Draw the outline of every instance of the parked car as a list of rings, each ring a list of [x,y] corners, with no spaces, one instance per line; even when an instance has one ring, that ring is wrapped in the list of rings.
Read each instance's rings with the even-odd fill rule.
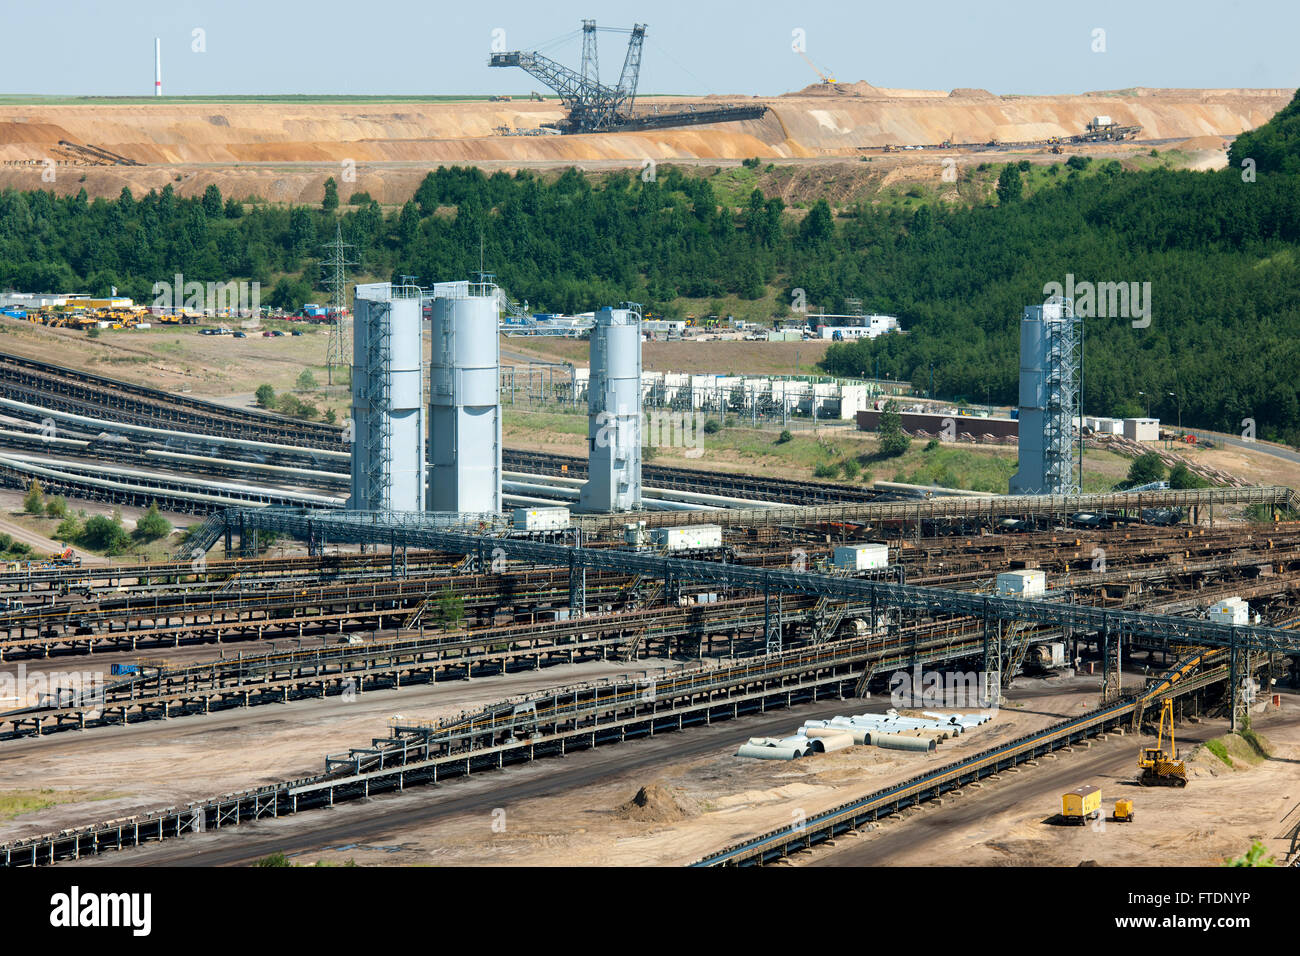
[[[242,331],[237,331],[233,333],[233,338],[247,338],[246,333]]]

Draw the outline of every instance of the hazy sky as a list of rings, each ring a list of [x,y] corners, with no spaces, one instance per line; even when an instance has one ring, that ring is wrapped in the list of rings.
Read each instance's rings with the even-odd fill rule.
[[[865,80],[877,86],[941,89],[978,86],[1000,93],[1055,93],[1132,87],[1300,87],[1300,60],[1294,53],[1300,30],[1300,4],[1294,0],[1139,0],[956,2],[945,0],[864,0],[854,3],[753,0],[715,4],[669,0],[445,3],[440,0],[120,0],[64,0],[58,3],[6,0],[3,19],[5,55],[0,85],[8,93],[150,95],[153,82],[153,37],[162,37],[165,94],[291,93],[453,94],[540,91],[542,84],[518,70],[486,68],[495,30],[503,30],[506,49],[535,49],[577,30],[583,16],[615,28],[648,23],[640,88],[642,92],[779,94],[817,81],[812,69],[791,50],[792,30],[804,30],[808,57],[842,81]],[[601,78],[616,79],[627,37],[612,33],[601,35]],[[581,55],[577,36],[542,51],[575,68]],[[1104,30],[1105,52],[1093,52],[1096,29]],[[194,52],[196,28],[207,50]]]

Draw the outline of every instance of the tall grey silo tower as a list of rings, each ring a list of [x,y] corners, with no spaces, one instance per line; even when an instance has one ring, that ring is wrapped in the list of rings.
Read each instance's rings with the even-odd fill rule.
[[[425,480],[425,431],[421,365],[421,320],[419,290],[413,286],[395,286],[387,282],[355,286],[353,339],[351,495],[348,506],[351,510],[423,511]]]
[[[641,319],[639,307],[627,302],[622,309],[602,308],[596,314],[590,345],[589,418],[589,454],[588,477],[580,492],[579,510],[587,512],[616,512],[639,508],[641,501],[641,444],[642,440],[641,401]]]
[[[1021,323],[1020,348],[1018,470],[1009,483],[1011,494],[1074,494],[1079,492],[1080,473],[1076,466],[1076,442],[1081,406],[1081,353],[1079,339],[1079,320],[1074,316],[1072,300],[1055,296],[1040,305],[1026,307]]]
[[[502,491],[501,410],[499,400],[499,295],[492,282],[438,284],[431,306],[431,354],[429,398],[430,440],[428,510],[462,512],[501,512]]]

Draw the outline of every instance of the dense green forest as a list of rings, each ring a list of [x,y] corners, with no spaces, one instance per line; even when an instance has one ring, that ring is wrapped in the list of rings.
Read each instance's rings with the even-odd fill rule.
[[[1237,432],[1252,417],[1260,436],[1300,440],[1300,401],[1294,376],[1300,369],[1300,146],[1300,96],[1270,123],[1236,141],[1229,169],[1218,172],[1126,171],[1115,161],[1088,166],[1082,158],[1052,167],[1051,185],[1025,197],[1013,165],[999,175],[996,202],[963,209],[934,203],[912,210],[861,205],[835,213],[823,199],[801,216],[756,190],[741,208],[720,207],[709,180],[662,165],[651,182],[624,172],[593,180],[572,169],[553,179],[443,167],[428,175],[411,202],[387,213],[361,193],[340,209],[335,186],[319,208],[227,200],[213,186],[200,198],[182,199],[168,187],[138,198],[125,189],[116,201],[6,191],[0,194],[0,286],[31,291],[77,289],[105,295],[110,286],[147,303],[155,281],[253,279],[263,284],[263,304],[291,307],[319,294],[319,259],[338,222],[367,275],[416,275],[423,283],[471,275],[483,260],[510,294],[540,310],[578,311],[630,299],[670,313],[679,297],[763,299],[774,288],[785,303],[801,288],[810,306],[834,313],[852,296],[874,311],[898,314],[908,334],[831,347],[823,365],[840,375],[891,375],[948,398],[1013,403],[1016,393],[1019,317],[1051,281],[1151,282],[1151,323],[1135,329],[1128,319],[1101,318],[1085,321],[1085,406],[1090,413],[1152,412],[1168,420]]]

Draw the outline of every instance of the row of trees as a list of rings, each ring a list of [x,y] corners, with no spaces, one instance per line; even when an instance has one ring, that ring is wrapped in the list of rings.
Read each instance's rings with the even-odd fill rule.
[[[151,503],[136,523],[134,530],[128,532],[117,509],[110,515],[87,516],[84,510],[70,513],[62,496],[46,496],[40,481],[34,478],[29,484],[23,502],[25,512],[31,515],[62,519],[55,530],[54,536],[57,540],[111,556],[126,554],[138,546],[167,537],[172,533],[173,526],[159,511],[156,504]]]

